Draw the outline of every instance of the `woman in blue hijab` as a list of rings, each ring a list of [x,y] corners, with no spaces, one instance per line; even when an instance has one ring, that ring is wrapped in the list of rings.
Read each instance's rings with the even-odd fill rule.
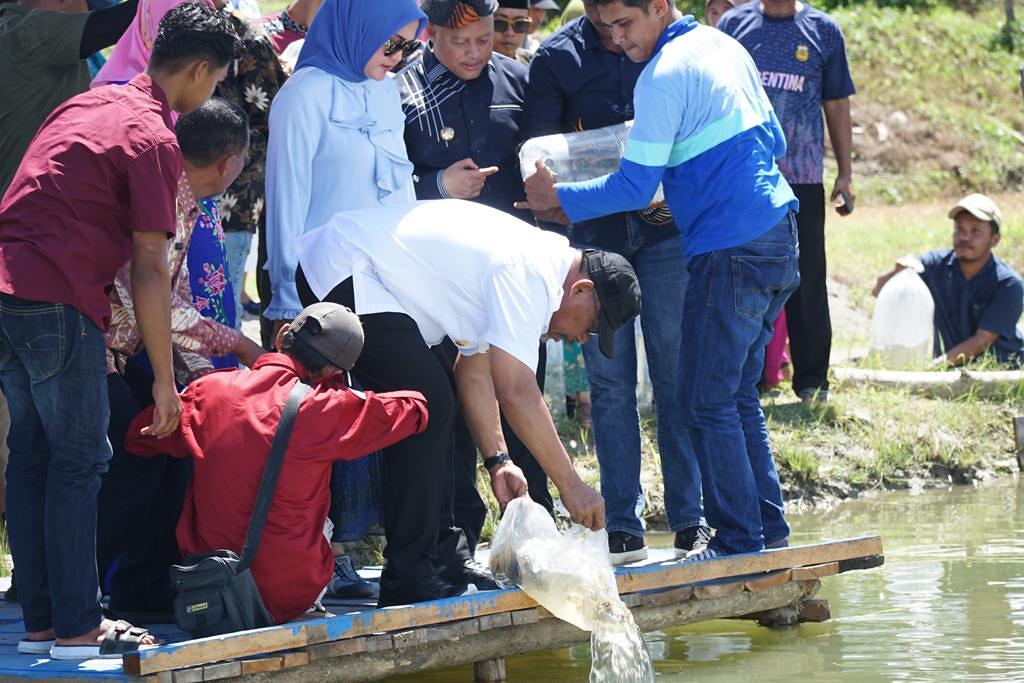
[[[399,93],[388,74],[412,48],[427,19],[414,0],[325,0],[309,29],[294,73],[272,101],[266,175],[267,245],[267,270],[271,280],[271,301],[263,316],[273,321],[293,319],[302,308],[295,284],[297,261],[292,245],[296,237],[326,222],[336,212],[416,200],[412,181],[413,165],[408,161],[404,140],[404,119]],[[379,454],[358,460],[336,464],[332,478],[332,519],[336,554],[342,551],[339,543],[360,538],[368,526],[379,518]],[[338,555],[328,598],[372,598],[374,586],[358,578],[347,555]]]
[[[272,103],[266,176],[267,204],[267,269],[271,278],[272,298],[263,316],[271,320],[292,320],[302,308],[294,283],[297,262],[292,245],[293,239],[312,228],[318,227],[339,211],[369,208],[390,203],[415,201],[411,164],[408,160],[403,137],[404,119],[398,89],[387,75],[402,59],[427,20],[414,0],[325,0],[309,30],[293,75],[280,90]]]

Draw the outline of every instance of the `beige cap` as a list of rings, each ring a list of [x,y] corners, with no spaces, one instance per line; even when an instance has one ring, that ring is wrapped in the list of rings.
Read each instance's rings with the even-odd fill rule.
[[[998,207],[992,199],[985,195],[978,193],[974,193],[964,198],[948,212],[948,218],[954,218],[963,211],[967,211],[978,219],[994,223],[997,231],[1001,229],[1002,221],[1001,213]]]

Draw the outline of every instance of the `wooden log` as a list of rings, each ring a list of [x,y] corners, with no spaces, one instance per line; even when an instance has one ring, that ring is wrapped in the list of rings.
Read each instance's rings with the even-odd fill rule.
[[[283,664],[283,657],[277,656],[263,657],[255,659],[244,660],[240,662],[241,666],[241,676],[277,671],[281,669]]]
[[[680,563],[658,564],[638,567],[616,577],[620,593],[626,593],[696,583],[726,577],[746,576],[765,572],[855,558],[878,555],[882,553],[881,539],[875,536],[744,554],[731,555],[710,560]]]
[[[809,599],[800,602],[798,619],[802,623],[806,622],[817,623],[827,621],[831,618],[830,609],[827,600],[821,599]]]
[[[779,585],[786,583],[791,580],[793,570],[787,569],[776,572],[769,573],[762,576],[750,578],[743,582],[744,589],[752,592]]]
[[[870,385],[884,388],[901,389],[917,395],[936,398],[954,398],[970,393],[980,396],[986,396],[1004,392],[1009,388],[1024,381],[1024,371],[989,371],[955,370],[946,372],[873,370],[858,368],[834,368],[833,372],[838,384],[857,385]]]
[[[226,660],[307,647],[315,644],[384,632],[400,631],[421,626],[532,608],[538,605],[520,590],[483,592],[425,603],[353,613],[167,645],[124,655],[124,673],[139,676]],[[794,567],[882,555],[882,543],[876,536],[730,556],[697,562],[669,562],[632,568],[616,577],[619,590],[623,594],[695,583],[726,577],[744,576]]]
[[[682,602],[691,599],[693,595],[693,586],[684,586],[682,587],[642,594],[642,607],[658,607]]]
[[[718,598],[736,594],[743,591],[745,581],[739,581],[702,583],[693,586],[693,595],[695,599],[704,600],[711,598]]]
[[[391,653],[364,653],[334,660],[318,660],[303,669],[283,671],[274,678],[275,683],[308,683],[312,681],[344,680],[353,683],[376,680],[398,674],[412,673],[531,652],[546,651],[589,640],[588,633],[558,619],[541,619],[537,623],[481,632],[441,646],[436,643],[404,650],[400,658]],[[745,591],[730,596],[655,607],[641,607],[634,610],[634,618],[641,630],[650,631],[768,609],[792,603],[802,595],[803,586],[795,581],[752,593]]]
[[[241,676],[242,671],[241,662],[228,662],[217,664],[204,666],[202,670],[203,676],[203,681],[210,681]]]
[[[196,668],[181,670],[173,672],[173,683],[201,683],[203,680],[203,667],[196,667]]]
[[[817,579],[822,577],[835,575],[839,573],[839,562],[831,562],[803,567],[798,567],[791,570],[791,579],[800,581]]]
[[[336,641],[314,645],[307,648],[307,651],[311,660],[335,657],[339,657],[367,651],[366,642],[366,638],[353,638],[344,640]]]
[[[1013,419],[1013,424],[1015,444],[1015,448],[1019,470],[1024,471],[1024,416],[1015,416]]]
[[[477,683],[502,683],[507,680],[505,661],[503,658],[498,658],[474,663],[474,678]]]

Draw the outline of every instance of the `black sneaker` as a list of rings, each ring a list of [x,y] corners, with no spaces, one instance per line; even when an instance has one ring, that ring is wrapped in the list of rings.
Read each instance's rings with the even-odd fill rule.
[[[453,585],[435,575],[434,576],[405,579],[389,579],[382,577],[380,583],[380,594],[378,600],[378,608],[399,605],[403,605],[458,596],[465,592],[467,588],[465,584],[459,585]]]
[[[648,555],[643,536],[637,536],[624,532],[617,531],[609,533],[609,558],[614,566],[646,559]]]
[[[771,541],[767,541],[764,543],[765,549],[783,549],[789,547],[788,536],[777,539]]]
[[[704,525],[697,525],[682,529],[676,532],[674,543],[674,553],[676,558],[682,558],[699,551],[706,547],[712,536],[711,529]]]
[[[465,584],[473,584],[478,591],[497,590],[501,587],[496,582],[492,573],[487,567],[473,560],[469,560],[463,564],[449,565],[440,575],[442,579],[454,585]]]
[[[377,585],[361,577],[356,571],[351,559],[348,555],[335,556],[333,575],[324,598],[340,600],[362,599],[375,597],[377,592]]]

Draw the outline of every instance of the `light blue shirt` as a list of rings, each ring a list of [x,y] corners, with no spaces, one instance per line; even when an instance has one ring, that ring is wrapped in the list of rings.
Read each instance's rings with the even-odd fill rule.
[[[312,66],[298,69],[277,94],[271,107],[266,176],[267,224],[267,269],[272,283],[272,299],[263,316],[272,320],[292,320],[302,309],[294,282],[298,262],[293,243],[297,237],[327,222],[337,212],[414,201],[413,166],[408,160],[404,140],[404,118],[398,89],[392,80],[351,83]]]
[[[770,229],[799,204],[774,161],[785,153],[785,139],[750,56],[738,42],[716,30],[696,24],[690,16],[671,24],[662,36],[656,53],[639,77],[634,93],[635,122],[618,172],[594,180],[558,185],[558,196],[570,220],[577,222],[616,212],[645,208],[654,197],[659,182],[663,183],[666,200],[683,235],[687,257],[744,244]]]

